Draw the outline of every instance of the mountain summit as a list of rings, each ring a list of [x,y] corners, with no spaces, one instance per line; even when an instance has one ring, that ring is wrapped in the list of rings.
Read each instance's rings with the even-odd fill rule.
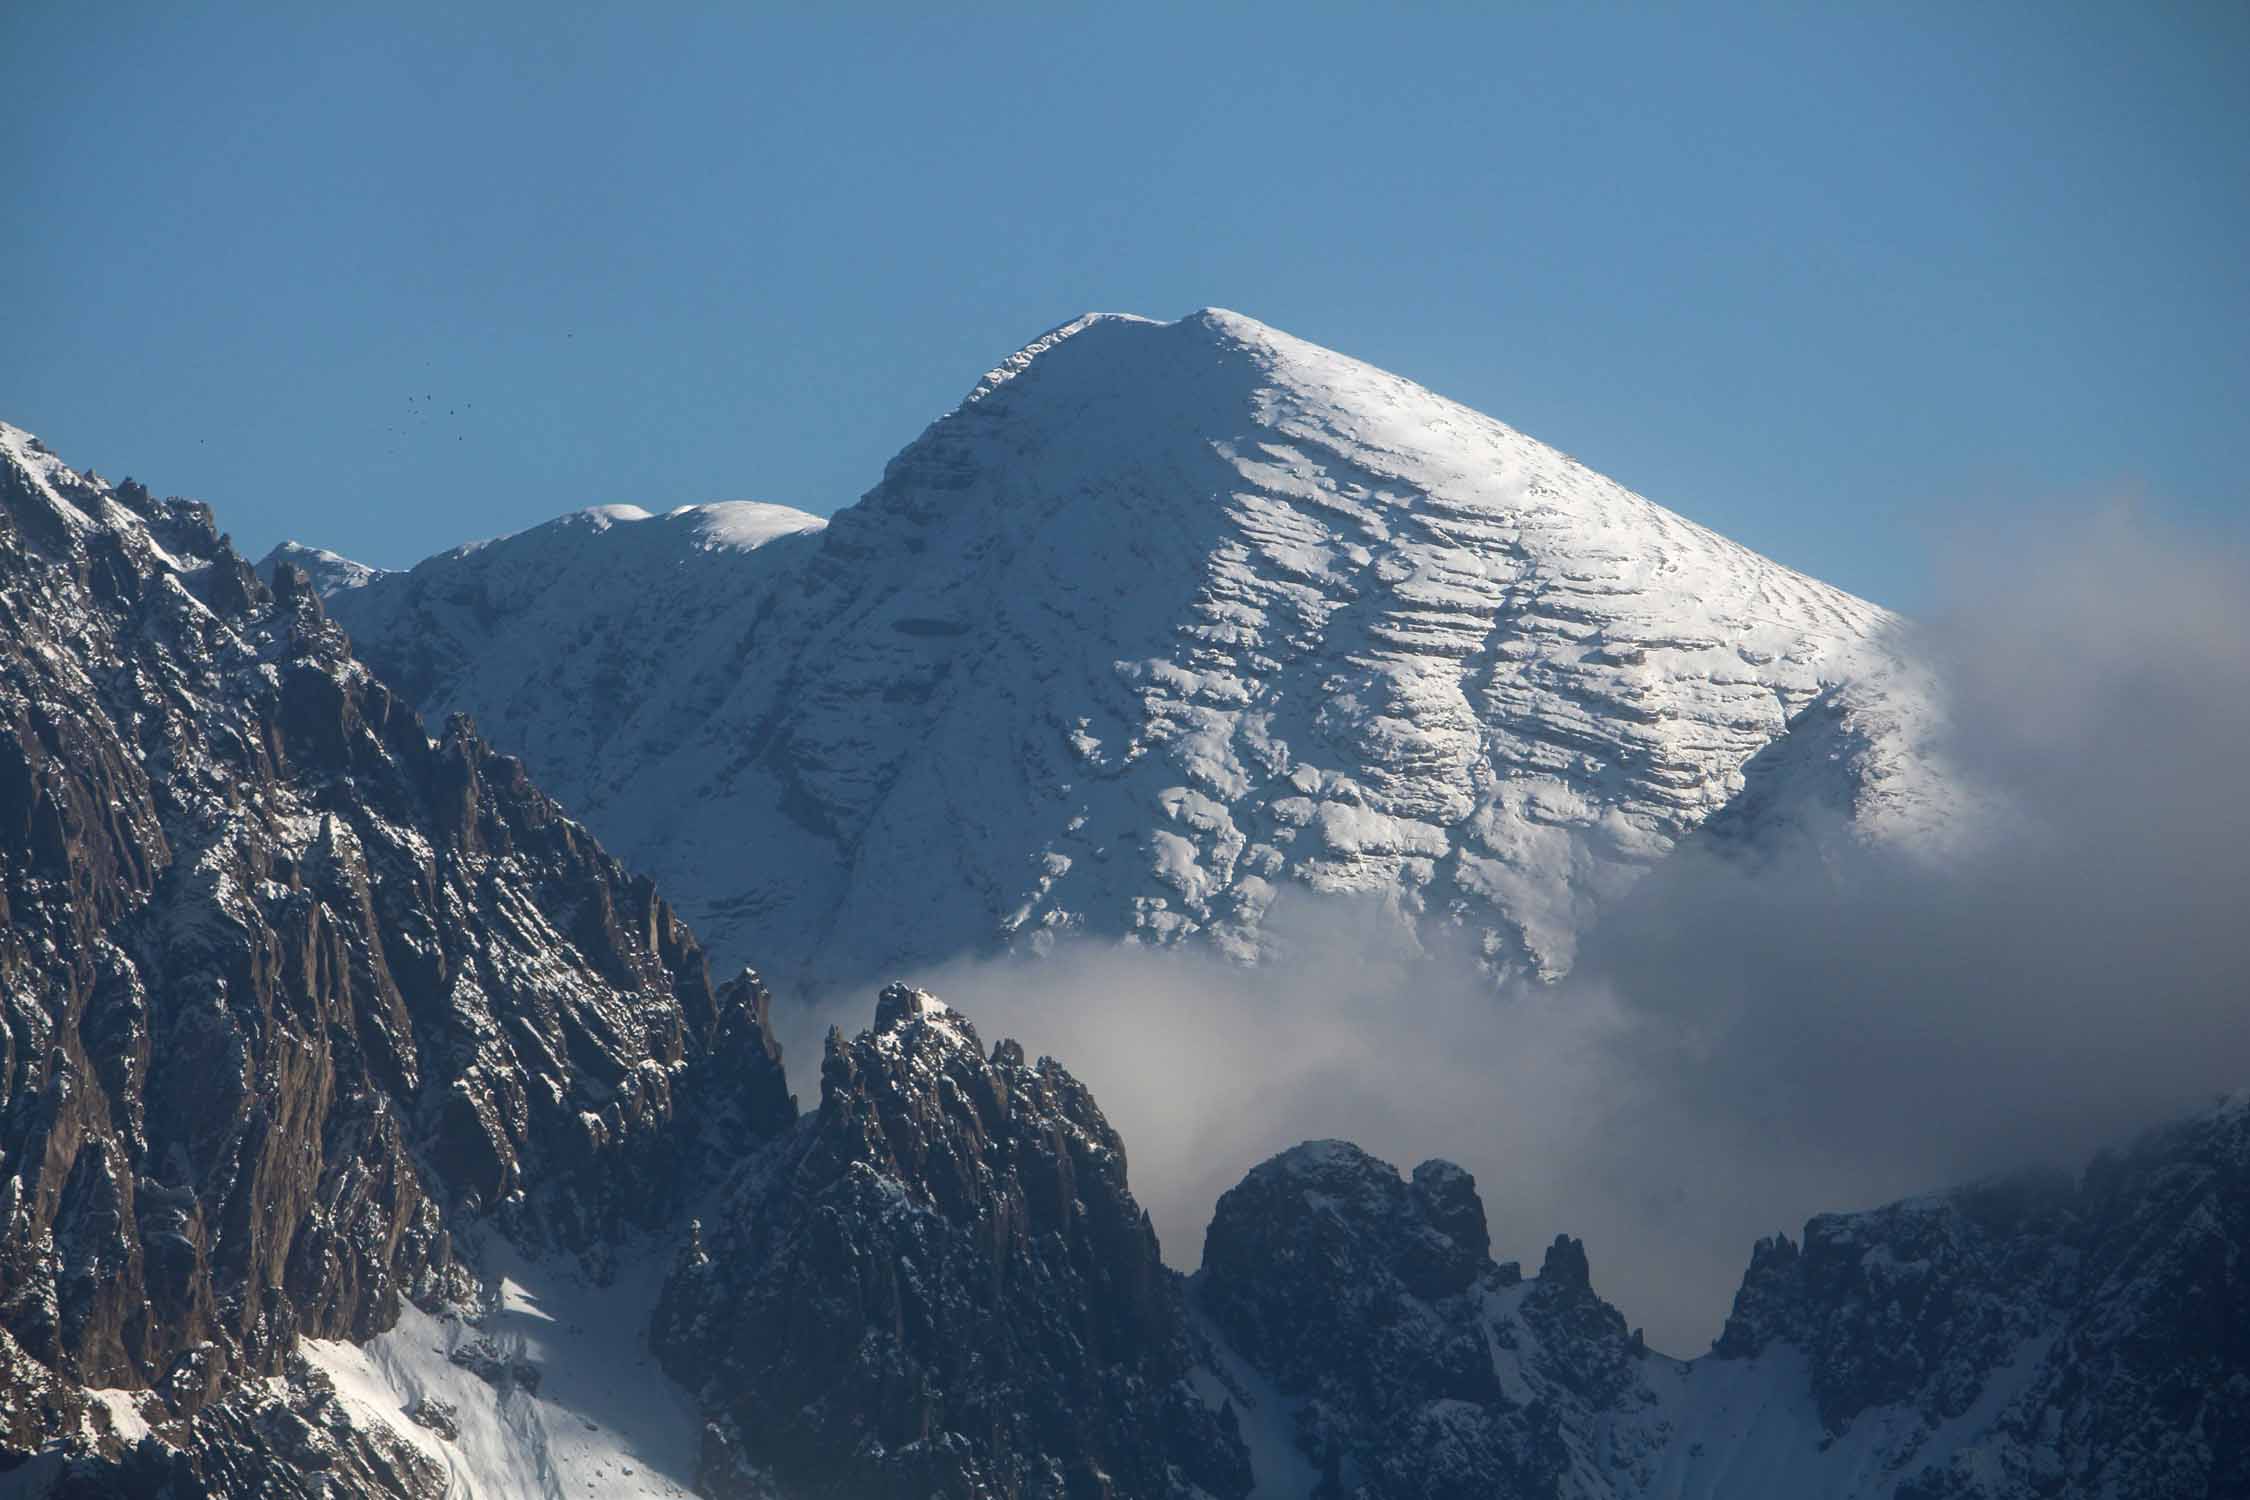
[[[1716,818],[1744,838],[1831,813],[1872,834],[1926,819],[1942,791],[1914,744],[1929,711],[1890,660],[1888,612],[1763,558],[1638,496],[1511,428],[1402,379],[1230,312],[1210,308],[1173,323],[1095,313],[1061,326],[1004,362],[893,460],[876,488],[831,520],[746,549],[698,551],[689,527],[564,522],[442,556],[329,598],[366,658],[432,715],[464,708],[626,855],[664,880],[722,956],[757,954],[787,977],[843,979],[1071,931],[1165,943],[1195,938],[1248,958],[1270,948],[1269,906],[1290,888],[1375,896],[1413,924],[1465,930],[1498,972],[1563,973],[1592,917],[1678,841]]]

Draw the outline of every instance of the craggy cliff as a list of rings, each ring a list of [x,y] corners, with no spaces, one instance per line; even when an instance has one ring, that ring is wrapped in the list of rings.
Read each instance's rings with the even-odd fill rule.
[[[83,1388],[129,1389],[150,1421],[181,1426],[179,1469],[214,1471],[201,1451],[264,1419],[220,1400],[250,1375],[285,1375],[298,1337],[365,1339],[396,1319],[403,1298],[441,1293],[454,1270],[448,1227],[461,1215],[490,1215],[523,1244],[584,1248],[624,1226],[666,1223],[705,1141],[678,1106],[710,1041],[765,1003],[753,981],[715,991],[696,941],[646,881],[631,877],[462,720],[431,740],[417,716],[356,663],[301,573],[285,569],[269,591],[217,533],[209,508],[74,474],[20,430],[0,429],[0,1190],[0,1442],[23,1449],[89,1420]],[[736,1048],[726,1088],[751,1132],[794,1116],[772,1051]],[[370,1488],[416,1489],[423,1476],[411,1451],[370,1464]]]

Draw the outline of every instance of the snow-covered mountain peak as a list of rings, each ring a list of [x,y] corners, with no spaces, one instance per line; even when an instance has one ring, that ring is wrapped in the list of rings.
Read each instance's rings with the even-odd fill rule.
[[[594,538],[612,538],[597,545],[607,555],[621,544],[637,554],[668,556],[682,550],[753,550],[779,538],[818,531],[828,523],[822,517],[784,505],[754,501],[722,501],[677,505],[660,512],[633,503],[609,503],[580,508],[520,531],[463,544],[439,556],[454,559],[500,547],[512,555],[552,560],[563,553],[581,550]]]
[[[243,568],[220,544],[208,505],[180,499],[159,501],[145,486],[129,478],[113,486],[92,469],[74,471],[30,431],[0,421],[0,502],[15,507],[14,524],[25,526],[38,547],[89,557],[91,549],[117,549],[135,568],[146,568],[165,590],[177,593],[191,608],[206,609],[214,602],[223,610],[238,600]],[[216,588],[216,600],[203,597]]]
[[[1132,314],[1088,312],[1050,329],[986,373],[964,400],[963,407],[979,402],[1027,368],[1040,356],[1061,343],[1093,328],[1114,324],[1149,324],[1155,321]]]
[[[33,433],[5,422],[0,422],[0,461],[17,474],[58,523],[71,532],[83,532],[101,525],[114,501],[108,498],[108,489],[71,469]]]
[[[753,550],[781,537],[819,531],[827,525],[826,519],[789,506],[756,501],[730,501],[681,506],[665,514],[663,520],[685,527],[703,549]]]
[[[313,582],[315,590],[324,597],[362,587],[388,571],[362,563],[330,550],[287,540],[273,548],[258,565],[259,574],[270,581],[276,565],[285,562],[302,569]]]
[[[785,505],[753,501],[724,501],[679,505],[660,513],[629,503],[597,505],[570,512],[522,532],[469,545],[476,550],[545,533],[576,532],[599,535],[621,528],[641,528],[645,534],[635,539],[640,546],[668,552],[683,544],[701,550],[721,549],[752,550],[780,537],[821,530],[826,519]]]
[[[1266,951],[1268,906],[1288,888],[1376,897],[1411,923],[1465,928],[1497,969],[1560,974],[1601,908],[1684,836],[1723,814],[1734,836],[1856,818],[1863,834],[1941,802],[1921,690],[1891,664],[1889,613],[1718,537],[1503,424],[1393,375],[1227,311],[1208,309],[1171,323],[1099,313],[1065,323],[1006,360],[890,463],[880,483],[821,530],[708,560],[693,585],[676,572],[688,540],[643,520],[550,549],[534,531],[337,602],[338,618],[431,714],[464,707],[594,825],[678,892],[720,952],[794,979],[846,962],[867,977],[993,943],[1037,950],[1059,931],[1209,942],[1245,959]]]
[[[1002,382],[1036,370],[1037,378],[1014,385],[1010,398],[1028,403],[1045,383],[1042,417],[1082,423],[1096,414],[1127,419],[1138,429],[1160,426],[1173,442],[1215,441],[1238,449],[1245,437],[1297,437],[1391,462],[1375,464],[1374,473],[1412,482],[1416,492],[1451,506],[1509,519],[1575,510],[1597,526],[1642,526],[1661,533],[1687,527],[1697,539],[1771,568],[1776,565],[1654,504],[1505,424],[1396,375],[1227,309],[1207,307],[1171,323],[1125,314],[1090,313],[1052,330],[988,376],[963,406],[991,397]],[[1867,620],[1886,619],[1887,613],[1840,591],[1814,585]],[[1407,495],[1376,493],[1375,500],[1395,504]]]
[[[64,468],[61,460],[51,453],[35,434],[5,421],[0,421],[0,453],[29,472],[46,473]]]
[[[648,520],[653,513],[638,505],[627,503],[592,505],[557,519],[564,524],[577,524],[603,530],[610,526]]]

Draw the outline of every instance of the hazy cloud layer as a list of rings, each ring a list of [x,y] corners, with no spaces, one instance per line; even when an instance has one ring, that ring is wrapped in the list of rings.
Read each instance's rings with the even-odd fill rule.
[[[962,965],[916,976],[968,1012],[988,1041],[1007,1034],[1061,1059],[1091,1085],[1130,1148],[1134,1182],[1175,1265],[1195,1265],[1212,1202],[1255,1161],[1306,1137],[1345,1136],[1405,1167],[1434,1154],[1468,1165],[1485,1195],[1498,1253],[1531,1262],[1558,1229],[1586,1236],[1598,1286],[1663,1349],[1697,1353],[1717,1330],[1754,1238],[1829,1209],[1859,1208],[2035,1160],[2068,1160],[2250,1081],[2250,569],[2241,558],[2152,541],[2128,518],[2106,517],[2031,551],[2004,537],[1963,549],[1961,601],[1913,642],[1949,687],[1952,757],[2006,810],[2000,827],[1938,868],[1833,841],[1780,854],[1754,869],[1686,850],[1614,912],[1565,984],[1495,992],[1462,956],[1400,953],[1396,924],[1309,899],[1279,915],[1297,928],[1289,961],[1250,971],[1201,956],[1082,946],[1041,962]],[[822,1015],[856,1030],[868,1017],[860,996]],[[804,1087],[808,1030],[798,1026],[793,1059]]]

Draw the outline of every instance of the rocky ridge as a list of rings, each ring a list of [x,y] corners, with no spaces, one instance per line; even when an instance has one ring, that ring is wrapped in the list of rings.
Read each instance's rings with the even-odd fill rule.
[[[1748,1494],[1897,1500],[2232,1496],[2250,1482],[2250,1366],[2244,1248],[2250,1239],[2250,1094],[2098,1158],[2082,1175],[2019,1175],[1857,1214],[1824,1215],[1807,1224],[1802,1241],[1762,1241],[1714,1352],[1690,1362],[1655,1354],[1593,1290],[1585,1247],[1559,1236],[1535,1279],[1486,1258],[1484,1213],[1465,1172],[1436,1161],[1407,1177],[1341,1142],[1309,1143],[1258,1167],[1220,1202],[1191,1299],[1219,1336],[1218,1369],[1237,1361],[1271,1381],[1281,1411],[1265,1413],[1310,1462],[1301,1494],[1366,1497],[1505,1495],[1721,1497]]]
[[[699,944],[647,881],[628,874],[462,719],[433,740],[412,710],[358,664],[301,570],[281,568],[270,590],[217,532],[209,508],[73,472],[20,429],[0,426],[0,990],[0,1444],[23,1451],[75,1431],[115,1455],[122,1427],[154,1424],[162,1441],[132,1444],[130,1462],[242,1492],[257,1433],[280,1494],[335,1410],[291,1365],[299,1339],[364,1340],[392,1324],[407,1299],[468,1297],[475,1278],[454,1254],[462,1226],[488,1223],[520,1246],[595,1254],[622,1234],[670,1223],[697,1163],[793,1116],[754,978],[714,988]],[[415,1456],[342,1445],[368,1491],[429,1489]],[[86,1391],[144,1392],[113,1422]],[[258,1379],[279,1380],[289,1393],[260,1399]]]
[[[259,573],[270,582],[283,564],[297,568],[307,576],[316,592],[326,597],[356,589],[387,575],[387,570],[368,566],[329,550],[286,541],[271,551],[258,566]]]
[[[714,1218],[706,1218],[667,1288],[654,1340],[669,1369],[716,1410],[704,1466],[709,1493],[722,1496],[945,1497],[1242,1496],[1252,1483],[1248,1460],[1228,1420],[1199,1402],[1187,1379],[1193,1361],[1178,1278],[1162,1265],[1153,1228],[1127,1188],[1124,1147],[1082,1085],[1052,1059],[1029,1060],[1013,1041],[984,1050],[971,1023],[926,992],[895,985],[882,992],[873,1028],[851,1041],[831,1032],[822,1064],[822,1103],[793,1137],[744,1166]]]
[[[2014,1494],[2227,1494],[2250,1491],[2250,1093],[2098,1158],[2082,1175],[2027,1174],[1858,1214],[1818,1216],[1799,1240],[1762,1240],[1715,1353],[1722,1360],[1757,1359],[1782,1346],[1805,1351],[1812,1396],[1825,1430],[1842,1433],[1888,1410],[1912,1412],[1931,1434],[1981,1424],[1982,1430],[1916,1470],[1897,1492],[1906,1500]]]

